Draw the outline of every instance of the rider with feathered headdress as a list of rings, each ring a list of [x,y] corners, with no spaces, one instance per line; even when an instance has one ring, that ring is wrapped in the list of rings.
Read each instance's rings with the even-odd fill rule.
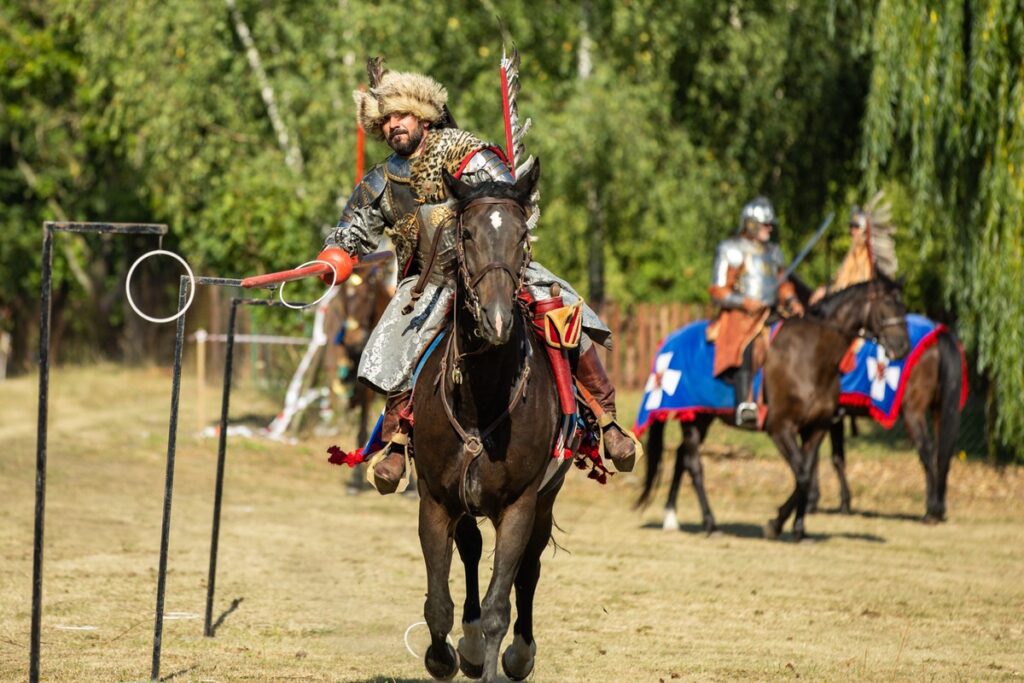
[[[849,225],[851,244],[831,283],[826,287],[819,287],[812,296],[811,302],[815,303],[826,295],[834,293],[858,283],[867,281],[879,274],[894,278],[898,265],[893,236],[894,228],[891,223],[891,205],[887,202],[883,203],[884,193],[879,190],[864,207],[854,206],[851,211]]]

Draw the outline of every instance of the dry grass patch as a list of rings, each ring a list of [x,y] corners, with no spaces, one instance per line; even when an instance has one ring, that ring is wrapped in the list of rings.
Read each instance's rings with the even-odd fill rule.
[[[1024,646],[1024,478],[1016,467],[997,471],[981,464],[956,462],[950,477],[949,523],[930,528],[908,519],[923,512],[923,476],[912,452],[852,441],[849,472],[859,515],[813,515],[807,527],[820,541],[810,545],[763,541],[756,532],[790,490],[791,475],[765,438],[713,429],[711,452],[743,446],[747,457],[707,457],[705,467],[709,495],[725,535],[708,539],[698,532],[699,512],[689,485],[679,499],[684,532],[660,531],[661,491],[649,511],[633,512],[638,476],[617,475],[606,488],[573,475],[556,506],[561,551],[547,554],[537,600],[538,681],[804,680],[899,680],[1020,679]],[[180,614],[165,624],[163,673],[177,681],[380,681],[425,679],[423,664],[406,653],[401,634],[421,617],[426,578],[416,536],[416,501],[406,497],[344,496],[341,470],[326,465],[322,439],[290,446],[237,438],[230,442],[215,616],[228,611],[214,640],[202,637],[216,443],[194,437],[193,388],[186,380],[183,392],[166,610]],[[43,628],[43,674],[46,681],[134,681],[148,678],[170,386],[168,372],[104,367],[53,372]],[[37,379],[29,377],[0,385],[0,680],[25,680],[28,656]],[[241,390],[233,398],[234,413],[275,413],[277,404],[254,392]],[[833,476],[823,476],[823,504],[837,501]],[[460,604],[462,573],[457,562],[451,579]],[[423,651],[425,631],[412,632],[413,647]]]

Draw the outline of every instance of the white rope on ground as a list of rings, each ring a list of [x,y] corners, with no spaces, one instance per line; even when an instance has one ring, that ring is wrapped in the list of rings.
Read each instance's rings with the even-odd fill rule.
[[[407,650],[414,658],[422,660],[423,656],[417,654],[412,648],[409,641],[409,634],[416,626],[425,626],[427,625],[425,621],[421,621],[412,623],[406,630],[403,639]],[[453,641],[450,632],[446,637],[447,642],[454,648],[456,647]]]
[[[195,278],[193,272],[185,260],[179,255],[173,252],[161,249],[157,249],[145,253],[138,258],[129,269],[125,284],[125,288],[129,305],[141,318],[154,323],[165,323],[174,321],[186,313],[193,303],[196,291]],[[133,300],[130,287],[133,274],[138,265],[144,260],[155,255],[164,255],[169,256],[181,263],[186,271],[190,281],[189,294],[185,306],[175,315],[163,318],[158,318],[147,315],[140,310]]]

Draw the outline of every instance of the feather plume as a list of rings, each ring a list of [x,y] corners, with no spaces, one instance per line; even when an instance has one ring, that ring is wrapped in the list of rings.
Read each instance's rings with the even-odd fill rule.
[[[895,228],[891,223],[891,202],[883,202],[884,192],[879,190],[865,206],[864,211],[868,219],[869,231],[868,235],[874,269],[889,277],[895,277],[898,266],[898,261],[895,249],[894,234]]]
[[[528,118],[521,123],[518,108],[518,96],[520,92],[519,68],[521,63],[519,51],[513,41],[510,54],[507,49],[503,38],[502,49],[502,58],[500,64],[507,85],[505,94],[508,103],[512,142],[511,149],[507,150],[515,167],[515,176],[519,177],[528,172],[534,162],[534,157],[527,154],[524,140],[532,125],[532,120]],[[540,195],[538,187],[531,198],[533,209],[527,221],[528,228],[532,230],[538,224],[540,213],[539,205]]]
[[[383,58],[378,56],[368,59],[366,67],[369,88],[373,89],[379,86],[388,70],[385,66]]]

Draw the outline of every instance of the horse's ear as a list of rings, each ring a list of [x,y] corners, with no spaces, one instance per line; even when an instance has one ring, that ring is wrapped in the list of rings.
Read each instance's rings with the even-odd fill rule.
[[[528,169],[516,179],[515,188],[516,194],[521,197],[528,199],[533,196],[535,190],[540,176],[540,159],[534,158]]]
[[[442,179],[450,197],[460,202],[466,195],[469,189],[467,185],[459,179],[456,178],[445,169],[442,169]]]

